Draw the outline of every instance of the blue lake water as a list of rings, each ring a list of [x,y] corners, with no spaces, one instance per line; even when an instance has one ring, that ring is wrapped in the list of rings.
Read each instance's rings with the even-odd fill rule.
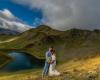
[[[27,55],[22,53],[14,52],[10,52],[12,53],[7,54],[13,58],[13,61],[12,61],[3,68],[2,70],[7,71],[16,71],[28,69],[32,69],[35,68],[33,69],[43,67],[43,62],[42,61],[37,59],[32,56]]]

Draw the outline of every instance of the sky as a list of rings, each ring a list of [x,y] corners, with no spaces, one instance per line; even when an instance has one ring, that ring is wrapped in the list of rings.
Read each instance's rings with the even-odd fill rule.
[[[41,21],[38,21],[42,19],[42,13],[41,9],[36,9],[38,8],[31,9],[26,6],[20,5],[16,3],[15,3],[11,0],[0,0],[0,10],[4,10],[5,9],[9,10],[12,14],[20,19],[29,25],[33,26],[37,26],[41,24]]]
[[[87,29],[100,29],[100,0],[0,0],[0,9],[2,13],[3,11],[11,13],[13,15],[21,21],[25,23],[24,25],[26,25],[26,24],[30,27],[35,27],[40,25],[43,24],[49,25],[52,28],[59,30],[67,30],[72,28]]]

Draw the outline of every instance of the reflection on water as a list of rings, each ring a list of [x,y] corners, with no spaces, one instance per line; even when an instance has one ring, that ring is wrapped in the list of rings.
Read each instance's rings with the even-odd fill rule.
[[[42,63],[40,59],[40,61],[35,58],[32,56],[27,55],[22,53],[12,52],[13,53],[9,53],[9,57],[10,56],[14,58],[14,60],[4,67],[2,70],[7,71],[16,71],[21,70],[30,69],[40,67],[44,66],[43,65],[43,61]]]

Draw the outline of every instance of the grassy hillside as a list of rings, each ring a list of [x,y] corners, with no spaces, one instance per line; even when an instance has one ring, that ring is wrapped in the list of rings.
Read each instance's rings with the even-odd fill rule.
[[[11,57],[0,51],[0,69],[2,67],[11,61],[13,59]]]
[[[50,77],[49,75],[49,77],[45,77],[42,79],[41,75],[42,71],[41,69],[35,70],[29,70],[18,72],[6,73],[0,74],[0,80],[100,80],[100,73],[99,75],[100,71],[100,55],[96,56],[95,57],[81,60],[72,60],[68,62],[62,63],[58,65],[57,66],[57,70],[61,72],[61,76],[54,76]]]
[[[33,29],[31,29],[22,33],[19,35],[13,36],[1,35],[0,40],[0,50],[5,56],[2,57],[2,54],[0,54],[0,65],[6,63],[1,63],[5,61],[4,60],[8,62],[7,52],[16,51],[20,52],[24,52],[28,54],[32,55],[39,59],[44,59],[45,52],[46,52],[49,46],[54,46],[54,47],[56,50],[57,55],[57,59],[59,62],[58,66],[57,64],[57,68],[62,74],[63,75],[56,77],[48,77],[43,80],[67,80],[65,79],[72,80],[100,80],[100,74],[99,76],[100,70],[99,68],[100,64],[100,30],[92,30],[94,31],[87,30],[73,29],[65,31],[60,31],[54,30],[47,26],[43,25],[42,25],[37,28]],[[29,71],[21,72],[15,73],[17,72],[7,74],[7,73],[3,75],[4,74],[0,74],[0,80],[15,80],[13,79],[20,80],[41,80],[41,75],[42,71],[41,70],[37,70],[35,71],[31,70]],[[5,57],[4,58],[4,59],[1,58]],[[10,60],[10,57],[9,58]]]
[[[46,50],[47,50],[49,46],[54,46],[55,50],[56,49],[58,57],[58,60],[62,61],[63,60],[75,58],[78,58],[87,57],[91,55],[92,56],[96,54],[98,52],[100,52],[100,30],[96,30],[92,31],[86,30],[73,29],[65,31],[60,31],[54,30],[47,26],[43,25],[39,26],[39,27],[35,29],[31,29],[19,35],[11,37],[16,39],[13,40],[8,42],[2,43],[0,43],[0,50],[7,51],[14,51],[12,50],[17,51],[26,52],[40,59],[43,59],[44,58],[44,54]]]

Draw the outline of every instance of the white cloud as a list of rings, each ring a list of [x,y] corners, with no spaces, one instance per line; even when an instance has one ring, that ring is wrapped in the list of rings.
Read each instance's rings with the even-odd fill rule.
[[[25,5],[31,8],[31,9],[36,8],[42,9],[44,17],[43,20],[45,23],[51,26],[56,29],[63,30],[73,28],[91,29],[95,29],[96,28],[100,29],[100,0],[12,0],[15,2],[22,5]]]
[[[16,18],[14,16],[9,10],[5,9],[1,11],[0,12],[1,15],[6,17],[9,18]]]
[[[5,9],[4,10],[0,10],[0,27],[3,28],[17,31],[22,32],[27,30],[31,28],[32,28],[32,27],[26,24],[12,14],[9,10]]]

